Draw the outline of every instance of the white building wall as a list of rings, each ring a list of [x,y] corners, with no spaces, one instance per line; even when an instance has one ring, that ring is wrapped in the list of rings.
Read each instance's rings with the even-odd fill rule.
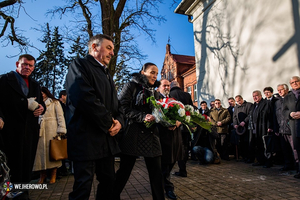
[[[299,75],[300,46],[298,48],[295,42],[275,60],[273,58],[288,41],[292,38],[295,33],[294,18],[299,18],[292,9],[294,0],[217,0],[208,8],[203,13],[203,8],[212,0],[196,1],[193,2],[198,2],[196,6],[187,10],[187,14],[192,14],[194,31],[195,47],[196,71],[198,83],[198,95],[199,103],[203,100],[210,101],[217,98],[221,99],[223,106],[228,107],[227,98],[233,96],[240,94],[248,101],[253,102],[252,95],[252,91],[257,89],[262,91],[264,87],[271,86],[277,93],[277,86],[280,82],[289,84],[289,78],[295,75]],[[300,45],[300,35],[296,39]]]

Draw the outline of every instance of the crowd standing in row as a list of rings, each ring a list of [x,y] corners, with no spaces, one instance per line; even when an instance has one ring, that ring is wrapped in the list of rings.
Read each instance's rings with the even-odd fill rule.
[[[290,79],[291,92],[286,84],[277,85],[278,96],[273,96],[273,89],[269,87],[264,89],[265,100],[259,90],[253,91],[254,104],[245,101],[241,95],[228,99],[229,107],[224,109],[219,98],[210,102],[211,109],[208,109],[206,101],[201,102],[199,111],[213,126],[211,132],[201,128],[193,129],[193,138],[185,127],[179,121],[173,127],[165,127],[159,124],[146,128],[144,122],[152,122],[156,120],[152,113],[152,107],[146,98],[153,96],[157,99],[172,97],[186,105],[193,105],[190,94],[182,91],[176,81],[170,82],[165,79],[157,81],[158,67],[152,63],[146,63],[139,73],[132,74],[132,80],[125,85],[118,97],[115,86],[107,66],[113,55],[114,46],[113,41],[109,36],[101,34],[91,37],[88,44],[89,54],[84,58],[77,58],[70,64],[66,80],[66,90],[59,95],[61,105],[54,97],[47,88],[40,88],[39,84],[29,77],[34,69],[35,59],[30,55],[26,54],[20,56],[16,64],[17,70],[1,76],[0,81],[1,92],[8,98],[0,98],[0,150],[6,154],[11,172],[11,183],[29,183],[32,170],[41,172],[38,183],[43,183],[47,177],[46,170],[51,169],[50,183],[55,183],[57,168],[62,165],[62,161],[54,162],[49,160],[49,139],[59,133],[68,133],[68,155],[74,170],[74,181],[73,190],[69,195],[69,199],[88,199],[90,195],[94,174],[99,182],[96,194],[96,199],[119,199],[122,192],[129,178],[137,157],[143,156],[145,161],[149,176],[153,200],[165,199],[165,195],[171,199],[177,199],[171,179],[171,172],[177,161],[180,170],[173,175],[187,177],[188,173],[186,166],[190,150],[192,159],[199,160],[199,164],[218,163],[222,160],[230,160],[229,155],[233,154],[237,159],[241,158],[247,163],[253,163],[253,167],[262,165],[267,168],[283,158],[284,166],[281,170],[298,169],[295,178],[300,178],[299,172],[300,130],[300,105],[299,101],[300,83],[300,78],[295,76]],[[29,199],[28,191],[24,191],[14,199]],[[115,170],[114,165],[115,156],[120,156],[120,162],[119,169]]]
[[[245,163],[250,163],[254,166],[262,166],[266,168],[272,167],[274,163],[285,165],[279,170],[284,171],[296,169],[297,173],[294,177],[300,179],[299,170],[299,161],[298,157],[299,153],[299,124],[300,114],[298,106],[298,93],[300,90],[300,78],[294,75],[290,80],[291,92],[287,84],[279,84],[277,87],[278,95],[273,95],[273,88],[269,87],[264,88],[263,92],[266,98],[262,98],[262,93],[258,90],[253,91],[252,94],[254,103],[249,103],[240,95],[235,96],[235,99],[231,97],[228,100],[229,108],[222,108],[220,100],[218,99],[211,103],[211,109],[207,110],[207,104],[205,101],[201,102],[200,112],[207,117],[215,127],[216,125],[218,135],[215,136],[216,150],[213,145],[209,145],[208,137],[205,144],[201,145],[197,145],[197,141],[192,141],[192,159],[198,158],[201,164],[215,161],[210,157],[217,154],[212,152],[217,150],[222,160],[229,160],[229,153],[234,155],[238,159],[242,158]],[[215,135],[212,131],[211,136]]]

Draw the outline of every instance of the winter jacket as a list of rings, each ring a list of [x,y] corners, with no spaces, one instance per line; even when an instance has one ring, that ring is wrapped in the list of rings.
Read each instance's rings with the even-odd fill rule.
[[[248,102],[244,100],[243,104],[241,105],[236,105],[235,108],[233,115],[233,126],[235,125],[239,125],[240,123],[244,121],[246,124],[247,126],[248,122],[248,121],[245,120],[247,117],[249,115],[252,104],[253,103]]]
[[[35,162],[33,167],[33,171],[37,171],[55,168],[61,166],[63,162],[59,161],[50,161],[49,154],[50,144],[50,140],[51,140],[59,133],[66,133],[66,128],[64,116],[62,108],[60,102],[57,100],[52,100],[51,98],[47,98],[45,102],[47,109],[45,113],[45,114],[40,116],[41,120],[40,125],[40,131],[38,145],[36,154],[35,158]]]
[[[249,126],[252,131],[250,131],[250,139],[252,136],[253,130],[254,128],[258,138],[268,134],[267,130],[273,128],[273,115],[271,107],[267,100],[263,99],[261,99],[261,100],[258,104],[256,103],[253,104],[250,112],[248,117],[246,121],[250,120],[249,121],[249,124],[248,128],[249,130]],[[256,105],[257,106],[256,110],[255,110]],[[256,115],[256,116],[253,115],[257,114]]]
[[[156,80],[155,85],[151,86],[148,83],[148,79],[143,75],[138,73],[132,74],[132,80],[124,85],[123,89],[119,95],[119,99],[121,103],[124,110],[125,116],[129,122],[127,127],[125,128],[124,133],[120,142],[120,147],[123,154],[135,156],[154,157],[162,155],[160,142],[157,128],[155,124],[148,128],[145,125],[144,120],[147,114],[152,114],[152,107],[150,103],[151,102],[147,102],[148,97],[153,96],[157,99],[159,94],[155,91],[155,87],[158,87],[160,83]]]
[[[293,119],[290,115],[291,112],[295,112],[300,111],[300,98],[296,99],[295,95],[291,92],[290,92],[285,96],[283,104],[283,116],[290,121],[288,123],[290,127],[293,140],[294,148],[297,149],[298,153],[300,150],[300,119]]]
[[[118,120],[122,126],[124,125],[123,116],[123,111],[117,97],[117,94],[113,80],[109,73],[106,73],[104,67],[89,54],[86,58],[76,58],[70,65],[66,79],[67,101],[67,111],[66,116],[68,135],[68,158],[75,161],[82,161],[95,160],[114,155],[120,152],[116,138],[110,135],[108,131],[112,125],[113,119]]]
[[[8,166],[10,169],[11,181],[14,183],[22,182],[26,183],[31,180],[31,173],[35,157],[39,135],[39,130],[38,117],[33,116],[33,112],[28,109],[28,103],[27,98],[36,97],[36,101],[44,107],[44,110],[46,110],[43,100],[39,83],[29,77],[28,81],[29,85],[29,92],[27,96],[23,93],[16,77],[16,72],[12,72],[5,74],[0,77],[0,91],[1,95],[0,102],[0,116],[3,120],[5,124],[2,130],[0,130],[0,149],[6,154],[8,162]]]
[[[291,132],[289,124],[288,125],[289,119],[284,116],[283,113],[283,104],[284,98],[280,97],[277,98],[279,99],[275,102],[275,106],[276,116],[277,122],[279,126],[278,129],[274,130],[275,133],[280,133],[284,134],[291,135]]]
[[[228,110],[226,108],[220,107],[219,111],[217,108],[213,108],[210,113],[210,117],[212,125],[217,127],[217,132],[220,133],[224,133],[228,134],[228,128],[231,118],[231,117]],[[221,126],[217,126],[217,122],[219,121],[223,124]]]

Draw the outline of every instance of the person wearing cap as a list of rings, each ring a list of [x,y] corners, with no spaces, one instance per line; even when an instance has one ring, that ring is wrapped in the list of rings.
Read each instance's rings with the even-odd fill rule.
[[[294,150],[294,154],[297,154],[297,158],[295,161],[297,165],[297,171],[298,173],[293,177],[298,178],[300,178],[300,166],[299,162],[300,148],[300,77],[298,76],[293,76],[290,80],[290,85],[292,89],[290,93],[289,93],[284,97],[283,106],[283,113],[285,117],[285,118],[289,120],[289,125],[291,129],[292,138],[293,142],[292,142],[294,147],[293,150]]]
[[[27,183],[31,181],[31,177],[39,136],[39,126],[38,122],[39,116],[44,113],[46,109],[41,92],[40,84],[30,77],[35,67],[35,59],[32,55],[26,54],[21,55],[16,63],[16,70],[0,76],[0,91],[1,95],[0,102],[0,150],[6,154],[9,169],[10,167],[10,181],[13,183]],[[28,191],[24,191],[18,198],[25,199],[29,199]]]
[[[248,125],[248,121],[245,121],[245,120],[249,114],[251,109],[252,103],[245,101],[241,95],[236,95],[235,98],[236,104],[235,109],[233,115],[233,125],[236,130],[237,134],[239,135],[239,139],[240,143],[239,144],[239,148],[240,154],[245,162],[254,162],[251,160],[247,160],[249,159],[248,155],[249,147],[249,136]]]

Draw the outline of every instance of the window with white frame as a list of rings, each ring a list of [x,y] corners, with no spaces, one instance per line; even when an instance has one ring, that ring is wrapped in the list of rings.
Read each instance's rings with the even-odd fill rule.
[[[192,90],[191,92],[191,87],[187,87],[187,94],[188,92],[191,96]]]
[[[195,84],[194,87],[194,101],[195,101],[199,100],[197,98],[197,84]]]

